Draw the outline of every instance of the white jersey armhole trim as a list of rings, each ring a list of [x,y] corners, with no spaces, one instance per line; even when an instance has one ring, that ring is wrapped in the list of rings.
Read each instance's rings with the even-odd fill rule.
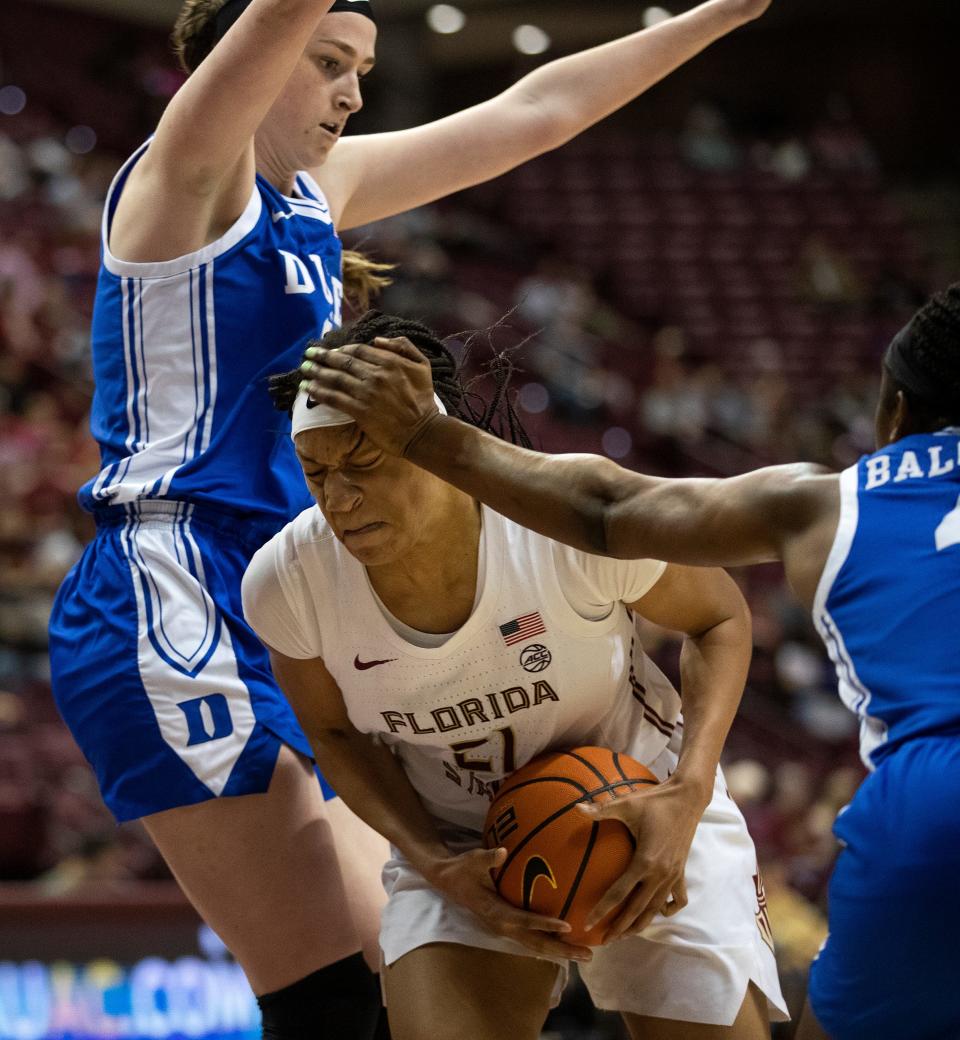
[[[840,496],[840,513],[833,543],[818,584],[813,605],[813,615],[815,623],[819,626],[819,620],[825,611],[827,601],[835,581],[850,552],[858,524],[859,505],[858,500],[859,462],[841,473],[839,478]]]
[[[257,183],[254,181],[251,195],[242,214],[223,236],[198,250],[167,261],[147,262],[131,262],[122,260],[113,255],[109,247],[109,217],[117,184],[128,170],[145,152],[149,141],[128,159],[115,176],[105,199],[101,224],[101,240],[103,252],[103,264],[107,271],[119,277],[160,278],[183,274],[191,269],[206,264],[225,253],[250,233],[258,222],[262,211],[262,201]]]
[[[329,203],[321,187],[312,175],[307,170],[300,170],[297,175],[303,182],[319,203],[329,212]]]
[[[603,634],[617,624],[617,611],[619,607],[629,608],[629,603],[637,602],[650,592],[661,579],[668,563],[645,558],[642,562],[656,563],[655,571],[641,587],[642,591],[628,602],[625,598],[611,601],[610,607],[605,614],[598,616],[591,616],[581,613],[579,606],[585,606],[582,599],[579,604],[572,602],[570,590],[564,585],[563,579],[571,574],[566,560],[558,566],[558,548],[563,552],[578,553],[552,539],[544,539],[550,546],[550,560],[552,564],[548,579],[559,596],[559,601],[567,610],[569,619],[572,615],[573,623],[572,630],[578,633],[588,632]],[[613,561],[626,564],[639,561]],[[605,625],[605,629],[598,629],[597,625]],[[563,575],[559,572],[562,565]]]
[[[651,577],[648,583],[644,588],[641,594],[631,601],[636,603],[650,592],[658,583],[662,577],[668,565],[665,561],[657,561],[658,565],[655,575]]]

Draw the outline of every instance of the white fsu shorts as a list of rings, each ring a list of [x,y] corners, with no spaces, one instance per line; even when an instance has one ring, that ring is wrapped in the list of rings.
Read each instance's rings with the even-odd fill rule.
[[[689,904],[673,917],[656,916],[642,936],[623,939],[595,949],[592,962],[577,966],[595,1005],[601,1009],[668,1019],[726,1026],[733,1024],[752,980],[767,998],[771,1022],[789,1019],[779,983],[756,852],[740,811],[728,795],[722,773],[718,770],[713,797],[696,831],[685,871]],[[533,955],[525,947],[487,931],[478,918],[441,895],[395,850],[382,875],[389,900],[382,916],[381,945],[384,964],[390,965],[414,949],[433,943],[454,943],[519,955]],[[678,736],[650,767],[663,780],[677,763]],[[558,974],[552,1002],[557,1003],[568,978],[569,961],[557,961]],[[447,841],[456,852],[479,845],[476,839]]]

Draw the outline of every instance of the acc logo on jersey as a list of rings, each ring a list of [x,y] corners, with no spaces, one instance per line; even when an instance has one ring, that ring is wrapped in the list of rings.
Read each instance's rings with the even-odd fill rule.
[[[521,651],[520,658],[520,663],[525,670],[535,673],[543,671],[550,665],[552,658],[550,651],[544,646],[540,644],[530,644]]]

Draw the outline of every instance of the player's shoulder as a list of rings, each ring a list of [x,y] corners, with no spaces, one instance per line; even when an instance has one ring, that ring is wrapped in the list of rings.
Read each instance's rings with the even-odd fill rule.
[[[566,599],[585,617],[588,612],[579,611],[579,604],[611,604],[617,601],[636,602],[660,579],[666,565],[655,559],[637,559],[623,560],[591,553],[560,542],[522,526],[494,513],[502,528],[507,553],[517,568],[521,568],[545,588],[558,588]]]
[[[301,570],[305,559],[328,554],[336,541],[335,535],[318,507],[314,505],[304,510],[282,528],[255,553],[251,564],[270,565],[279,576]]]
[[[557,550],[567,548],[554,540],[520,524],[484,506],[484,524],[488,529],[488,534],[501,542],[506,553],[519,561],[528,561],[534,566],[554,557]]]
[[[336,581],[337,561],[335,555],[336,538],[319,509],[314,506],[304,511],[287,524],[253,554],[242,580],[244,608],[248,615],[262,613],[264,604],[304,603],[309,600],[312,586]]]
[[[277,546],[279,557],[283,562],[303,564],[307,561],[327,559],[335,555],[339,543],[330,525],[317,505],[313,505],[303,511],[282,529],[278,536],[279,542]]]

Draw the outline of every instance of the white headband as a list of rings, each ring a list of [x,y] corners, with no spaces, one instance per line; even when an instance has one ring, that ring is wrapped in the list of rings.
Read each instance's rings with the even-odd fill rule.
[[[330,406],[312,401],[307,393],[299,392],[295,400],[292,412],[292,426],[291,435],[294,439],[300,433],[308,429],[339,426],[355,422],[352,417]],[[446,415],[447,411],[439,397],[434,393],[434,402],[441,414]]]

